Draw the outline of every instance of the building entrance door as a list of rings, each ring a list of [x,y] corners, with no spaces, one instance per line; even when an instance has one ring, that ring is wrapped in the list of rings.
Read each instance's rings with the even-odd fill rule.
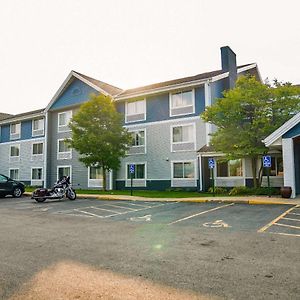
[[[294,139],[294,155],[295,169],[296,193],[296,194],[300,194],[300,136],[295,138]]]

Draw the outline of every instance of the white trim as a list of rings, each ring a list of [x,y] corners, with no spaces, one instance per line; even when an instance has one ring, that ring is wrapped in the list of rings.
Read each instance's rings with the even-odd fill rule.
[[[265,142],[266,147],[268,147],[287,132],[295,126],[299,124],[300,122],[300,112],[299,112],[289,120],[276,130],[262,141],[264,144]]]
[[[47,166],[48,156],[47,158],[48,153],[47,149],[48,143],[48,111],[45,116],[45,125],[44,123],[45,129],[44,146],[44,188],[46,188],[47,184]]]
[[[212,105],[211,88],[210,82],[208,81],[207,81],[204,88],[205,90],[205,107],[208,107]],[[210,143],[211,138],[210,134],[212,133],[212,124],[208,122],[205,122],[206,141],[206,143],[207,147]]]
[[[175,124],[171,125],[170,128],[170,152],[174,153],[175,152],[183,152],[196,151],[196,124],[194,121],[193,123]],[[173,128],[176,127],[185,127],[187,126],[191,126],[193,127],[193,131],[192,136],[193,136],[193,140],[189,141],[181,142],[173,142]],[[194,148],[191,150],[173,150],[173,145],[183,144],[187,144],[189,143],[194,143]]]
[[[45,117],[41,117],[43,118],[36,118],[32,119],[32,137],[39,136],[43,136],[45,133]],[[41,129],[34,130],[34,121],[36,121],[37,120],[43,120],[43,128]],[[39,134],[35,134],[35,132],[41,131],[42,129],[43,133]]]
[[[20,173],[19,168],[9,168],[8,177],[15,180],[20,180]],[[11,175],[10,172],[12,170],[18,170],[18,178],[13,178],[9,175]]]
[[[185,115],[194,114],[195,112],[195,90],[193,87],[192,89],[188,89],[179,91],[174,91],[169,93],[169,116],[171,117]],[[185,92],[189,92],[190,90],[192,93],[192,105],[185,106],[179,107],[176,108],[172,107],[172,95],[176,94],[177,93],[181,93],[181,94]],[[191,107],[193,108],[192,112],[188,113],[174,114],[172,114],[172,109],[188,108],[186,107]]]
[[[132,123],[136,122],[145,121],[146,119],[147,110],[146,106],[147,102],[146,104],[146,98],[143,98],[145,99],[141,99],[132,101],[126,101],[125,104],[125,123]],[[127,118],[129,116],[133,116],[138,115],[143,113],[133,114],[128,114],[128,103],[139,102],[139,101],[144,102],[144,113],[143,111],[144,117],[141,119],[132,121],[128,121]]]
[[[10,124],[9,123],[10,129],[10,140],[16,140],[21,138],[21,122],[15,122]],[[15,133],[12,133],[12,125],[15,125],[17,130],[17,128],[20,130]]]
[[[33,161],[33,158],[36,157],[44,157],[44,150],[45,146],[44,141],[40,141],[38,142],[32,142],[31,145],[31,161]],[[33,154],[33,148],[34,144],[43,144],[43,152],[40,154]]]
[[[229,72],[224,72],[226,73],[223,73],[219,75],[217,75],[213,77],[208,81],[210,82],[214,82],[225,78],[229,76]]]
[[[141,127],[142,128],[149,126],[153,126],[168,123],[181,122],[198,120],[201,118],[198,116],[190,116],[192,117],[182,118],[175,118],[159,121],[149,122],[137,124],[125,124],[124,127],[128,129],[137,127],[137,128]]]
[[[240,73],[254,68],[257,67],[257,64],[255,63],[251,64],[250,65],[239,68],[237,68],[237,73]]]
[[[3,145],[12,145],[16,143],[17,142],[19,144],[25,143],[27,142],[38,141],[36,142],[41,141],[45,139],[45,137],[38,137],[40,138],[35,138],[20,140],[6,142],[2,142],[1,141],[0,146]]]
[[[65,141],[64,137],[63,139],[57,139],[57,160],[61,160],[72,159],[72,148],[68,148],[71,150],[67,151],[61,152],[59,150],[59,145],[60,141]],[[69,157],[67,158],[60,158],[60,154],[69,154]]]
[[[100,187],[98,188],[103,188],[103,178],[101,179],[91,179],[90,176],[90,166],[88,166],[88,187],[91,188],[95,188]],[[93,165],[92,167],[94,167]]]
[[[175,187],[173,183],[173,181],[187,181],[194,182],[194,186],[192,187],[196,187],[197,185],[197,164],[195,159],[186,160],[182,159],[180,160],[172,160],[170,161],[171,171],[171,187]],[[194,166],[194,178],[174,178],[174,163],[180,163],[184,164],[185,163],[189,163],[187,162],[192,162]]]
[[[38,183],[37,182],[41,184],[43,181],[44,174],[44,170],[43,167],[34,166],[36,167],[31,167],[31,185],[37,185],[37,184],[33,184],[33,181],[35,181],[35,183]],[[41,179],[33,179],[33,169],[40,169],[42,170]]]
[[[198,159],[198,166],[199,170],[198,168],[199,176],[199,191],[202,191],[203,189],[202,173],[202,157],[200,153],[197,157]]]
[[[69,128],[66,130],[61,130],[61,128],[68,127],[71,119],[73,116],[73,112],[72,110],[69,110],[65,111],[57,113],[57,129],[59,133],[65,132],[69,132],[72,130]],[[65,114],[69,115],[68,114],[70,115],[69,121],[68,123],[64,125],[60,125],[59,122],[59,116]]]
[[[57,168],[57,177],[56,175],[57,179],[58,180],[59,180],[58,176],[59,172],[58,173],[59,168],[70,168],[70,180],[72,183],[72,165],[58,165]]]

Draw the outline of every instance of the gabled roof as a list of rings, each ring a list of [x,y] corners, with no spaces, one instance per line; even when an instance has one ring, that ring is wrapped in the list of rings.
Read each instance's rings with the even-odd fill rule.
[[[3,120],[12,116],[13,116],[13,115],[5,113],[0,113],[0,120]]]
[[[31,118],[32,117],[36,117],[43,114],[45,109],[37,109],[39,110],[35,110],[19,114],[14,115],[4,114],[8,116],[2,119],[1,118],[1,112],[0,115],[0,122],[2,123],[18,121],[21,119]]]
[[[109,95],[114,96],[122,92],[123,90],[110,84],[98,80],[88,76],[75,71],[72,71],[75,73],[84,78],[88,81],[92,83],[96,86],[97,86],[101,89],[107,92]]]
[[[125,90],[116,96],[116,101],[119,98],[134,96],[141,94],[142,94],[155,90],[166,87],[170,87],[176,85],[187,83],[191,83],[197,81],[203,80],[207,80],[214,77],[219,75],[228,73],[227,71],[221,70],[214,70],[216,71],[207,72],[199,74],[192,76],[180,78],[163,82],[157,83],[152,84],[140,87]],[[242,65],[237,67],[238,71],[238,72],[242,70],[241,69],[249,67],[249,69],[253,68],[257,68],[255,63],[251,63],[251,64]]]
[[[267,147],[268,147],[281,137],[287,132],[299,123],[300,123],[300,112],[294,116],[280,127],[267,137],[266,137],[263,141]]]

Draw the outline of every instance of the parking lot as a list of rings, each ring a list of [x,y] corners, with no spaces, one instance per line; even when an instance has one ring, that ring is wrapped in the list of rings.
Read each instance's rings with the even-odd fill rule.
[[[42,214],[51,215],[54,217],[59,215],[68,218],[92,219],[96,222],[100,220],[110,222],[122,222],[157,224],[168,226],[192,226],[201,230],[252,231],[260,233],[264,232],[269,233],[300,237],[300,207],[289,205],[251,205],[232,203],[200,203],[166,202],[128,201],[108,201],[85,199],[79,199],[75,201],[63,200],[49,200],[43,203],[38,203],[31,199],[27,198],[17,199],[10,198],[0,199],[0,209],[3,208],[31,212],[35,214]]]

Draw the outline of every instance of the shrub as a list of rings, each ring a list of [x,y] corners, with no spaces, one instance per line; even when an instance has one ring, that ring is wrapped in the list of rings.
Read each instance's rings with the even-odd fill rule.
[[[215,194],[227,194],[228,192],[226,188],[222,187],[215,187]],[[213,193],[213,189],[211,186],[208,191],[209,193]]]
[[[238,186],[240,187],[235,187],[230,190],[229,194],[230,196],[241,195],[247,195],[252,194],[252,193],[251,189],[245,186]]]

